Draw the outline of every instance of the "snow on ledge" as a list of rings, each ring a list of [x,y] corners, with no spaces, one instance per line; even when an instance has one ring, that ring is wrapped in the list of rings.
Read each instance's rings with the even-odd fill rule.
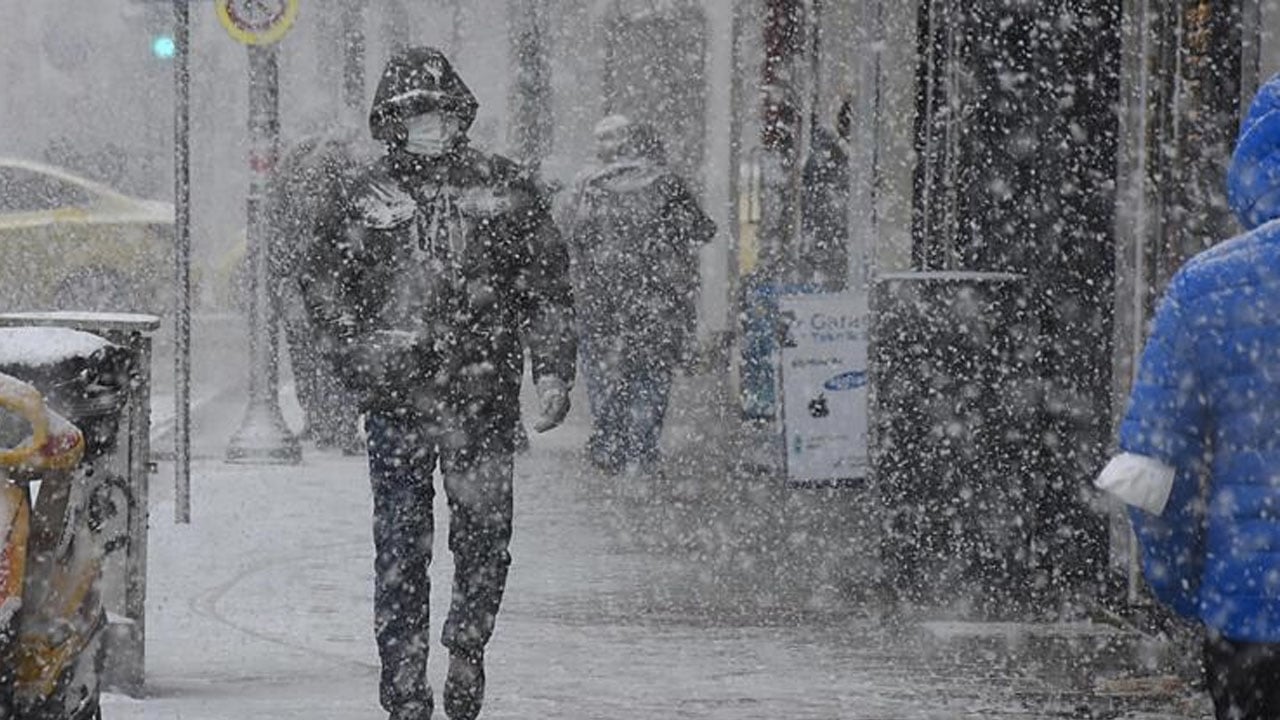
[[[36,367],[54,364],[73,357],[85,357],[113,344],[101,337],[90,333],[63,328],[49,327],[21,327],[17,328],[0,328],[0,364]]]
[[[104,312],[67,311],[37,311],[33,312],[12,312],[0,314],[0,327],[25,327],[32,326],[55,327],[64,327],[97,331],[98,330],[154,331],[160,327],[160,317],[151,314]]]

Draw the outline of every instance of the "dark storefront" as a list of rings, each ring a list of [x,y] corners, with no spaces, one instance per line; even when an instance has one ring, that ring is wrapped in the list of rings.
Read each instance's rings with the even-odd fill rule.
[[[1115,342],[1126,327],[1141,323],[1169,276],[1188,256],[1233,232],[1222,198],[1222,173],[1239,116],[1243,46],[1240,4],[1204,2],[1125,3],[1120,0],[1061,0],[1046,2],[928,0],[920,5],[912,262],[917,271],[1013,272],[1024,277],[1025,315],[1008,321],[1029,323],[1022,362],[1039,395],[1024,419],[1029,430],[1018,489],[1031,502],[1029,570],[1048,587],[1112,587],[1115,576],[1106,572],[1111,530],[1090,496],[1089,483],[1111,451],[1113,423],[1127,378],[1117,377],[1117,354],[1132,354],[1141,338]],[[1142,202],[1134,205],[1126,193],[1138,187]],[[1117,319],[1117,308],[1129,305],[1132,314]]]

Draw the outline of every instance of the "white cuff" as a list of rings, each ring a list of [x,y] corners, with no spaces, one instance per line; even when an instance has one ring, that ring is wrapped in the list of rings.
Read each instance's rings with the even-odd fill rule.
[[[1158,516],[1163,512],[1170,496],[1176,472],[1175,468],[1160,461],[1146,456],[1130,453],[1123,453],[1112,458],[1094,482],[1096,487],[1113,495],[1125,503]]]

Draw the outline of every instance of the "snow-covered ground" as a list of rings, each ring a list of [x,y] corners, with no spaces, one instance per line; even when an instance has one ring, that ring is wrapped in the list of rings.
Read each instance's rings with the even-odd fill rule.
[[[1203,701],[1178,684],[1093,682],[1069,676],[1036,650],[1011,654],[1006,637],[1017,628],[887,622],[873,607],[835,591],[800,587],[795,572],[813,574],[825,564],[812,558],[798,569],[776,555],[765,525],[741,526],[750,536],[728,538],[742,509],[725,514],[727,500],[708,488],[605,479],[585,470],[578,450],[585,423],[580,403],[567,426],[535,439],[517,465],[514,564],[495,639],[490,647],[486,718],[646,719],[1005,718],[1076,717],[1085,710],[1108,717],[1206,717]],[[173,524],[171,468],[164,463],[153,477],[148,604],[148,696],[143,701],[109,694],[104,707],[106,720],[298,718],[344,720],[385,718],[377,704],[377,664],[372,632],[371,501],[363,459],[309,451],[303,466],[249,468],[224,464],[215,451],[243,406],[235,397],[207,404],[196,416],[205,448],[196,450],[190,526]],[[446,607],[451,573],[443,495],[439,494],[432,608]],[[677,413],[672,438],[695,436],[697,420]],[[437,693],[442,684],[444,654],[436,652],[430,672]],[[1054,636],[1095,638],[1097,631],[1040,629]],[[1066,663],[1089,672],[1087,655]],[[434,613],[436,648],[443,612]]]

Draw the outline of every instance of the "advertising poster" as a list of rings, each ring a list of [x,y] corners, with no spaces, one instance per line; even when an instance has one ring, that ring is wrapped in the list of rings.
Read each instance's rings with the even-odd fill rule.
[[[868,343],[869,317],[865,295],[784,295],[779,306],[787,331],[781,352],[781,373],[783,400],[783,431],[786,448],[786,472],[788,484],[799,486],[832,486],[855,484],[866,479],[868,471]]]

